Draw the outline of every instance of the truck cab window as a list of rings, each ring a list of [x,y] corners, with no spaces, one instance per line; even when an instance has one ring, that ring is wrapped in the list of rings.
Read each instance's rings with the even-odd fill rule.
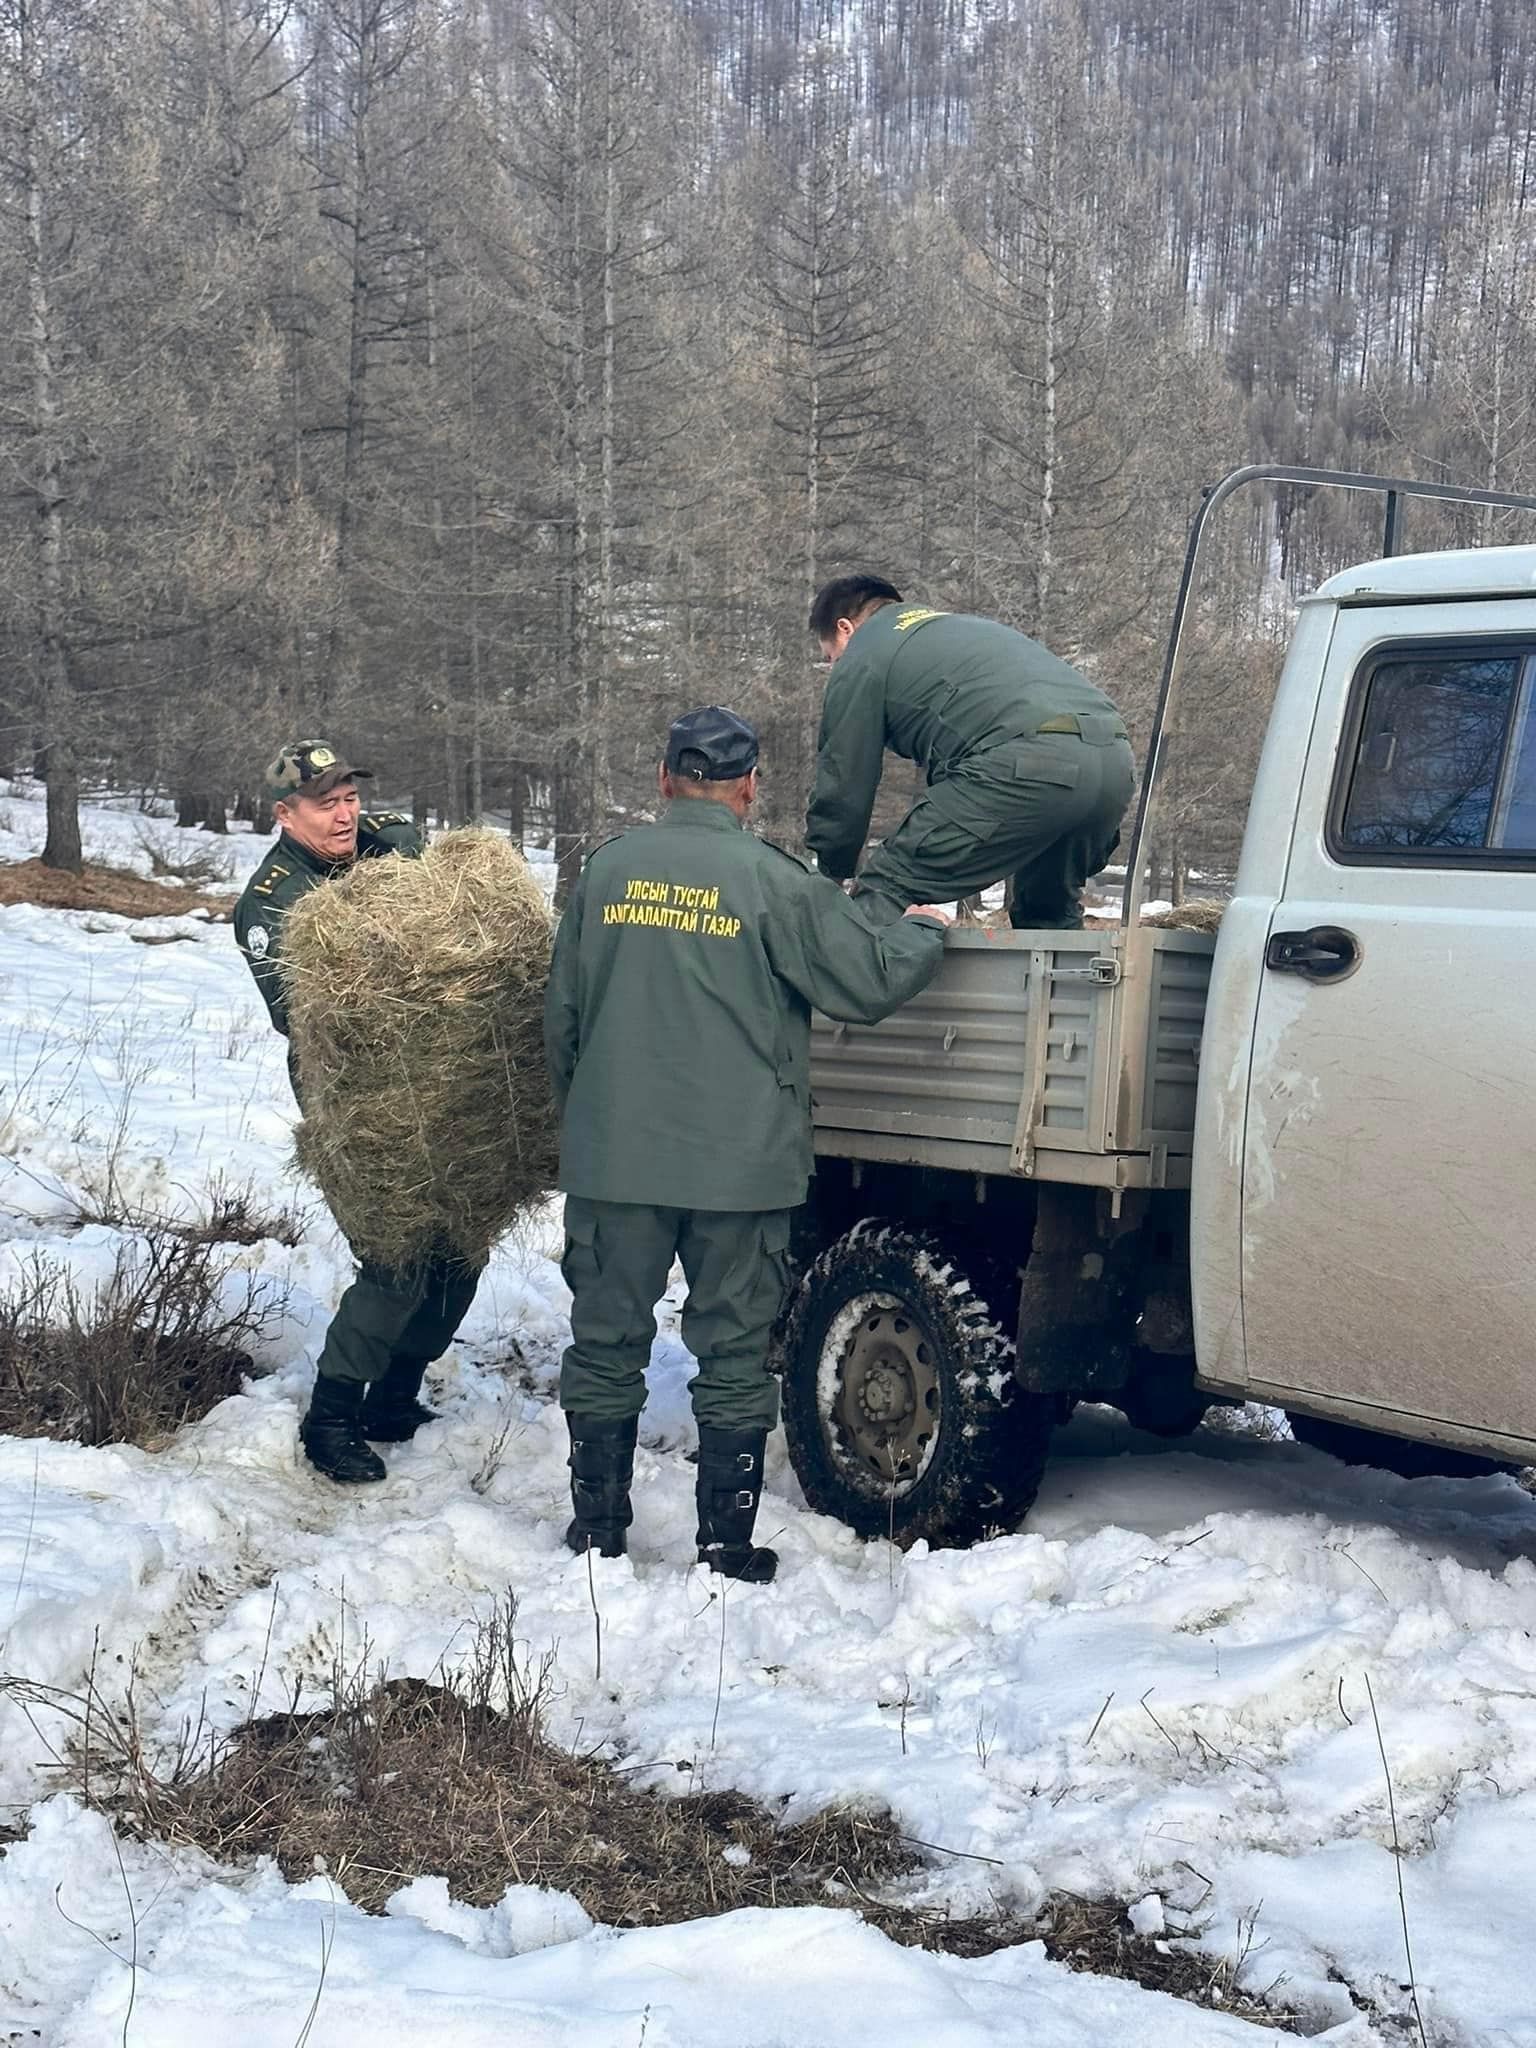
[[[1532,724],[1532,680],[1536,659],[1515,650],[1487,656],[1448,652],[1440,655],[1374,656],[1366,676],[1347,790],[1335,838],[1337,852],[1353,860],[1419,856],[1439,851],[1464,860],[1489,851],[1536,852],[1536,733]]]
[[[1511,739],[1495,811],[1491,844],[1510,851],[1536,851],[1536,720],[1533,716],[1533,686],[1536,682],[1536,655],[1524,661]]]

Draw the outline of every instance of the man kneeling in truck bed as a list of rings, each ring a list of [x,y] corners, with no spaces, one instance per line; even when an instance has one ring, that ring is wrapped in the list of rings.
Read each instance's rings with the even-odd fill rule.
[[[1009,877],[1009,919],[1013,927],[1075,929],[1082,925],[1081,888],[1113,854],[1134,783],[1133,757],[1124,725],[1111,701],[1065,662],[1020,632],[985,618],[905,605],[892,583],[858,574],[826,584],[813,601],[809,627],[835,672],[826,690],[806,841],[823,871],[840,881],[853,874],[867,834],[886,748],[924,768],[929,788],[866,863],[854,891],[869,918],[894,919],[913,903],[955,900]]]

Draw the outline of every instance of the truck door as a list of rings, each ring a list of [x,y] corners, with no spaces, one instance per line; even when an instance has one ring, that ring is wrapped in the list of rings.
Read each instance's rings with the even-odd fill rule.
[[[1243,1143],[1242,1290],[1249,1385],[1370,1422],[1443,1422],[1490,1435],[1536,1440],[1536,600],[1345,606],[1335,622],[1284,881],[1265,942]]]

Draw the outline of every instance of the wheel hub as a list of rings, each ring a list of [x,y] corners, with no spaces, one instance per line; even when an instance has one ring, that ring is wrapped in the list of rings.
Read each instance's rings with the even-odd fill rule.
[[[842,1454],[868,1476],[897,1493],[912,1485],[922,1472],[939,1424],[939,1378],[926,1334],[900,1302],[872,1300],[866,1304],[842,1351],[831,1415],[835,1441]]]
[[[858,1401],[864,1416],[869,1423],[890,1428],[912,1413],[914,1403],[911,1376],[906,1369],[906,1361],[899,1352],[878,1355],[870,1364],[858,1388]]]

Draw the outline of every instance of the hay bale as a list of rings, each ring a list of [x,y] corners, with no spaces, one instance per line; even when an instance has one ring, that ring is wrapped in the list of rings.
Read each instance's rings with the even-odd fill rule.
[[[1223,899],[1192,899],[1179,906],[1144,915],[1142,921],[1145,925],[1157,928],[1186,930],[1215,934],[1219,931],[1227,905]]]
[[[304,1098],[296,1152],[358,1254],[394,1265],[442,1251],[480,1262],[521,1211],[554,1183],[558,1123],[542,1054],[542,1016],[553,925],[543,892],[520,854],[497,833],[466,829],[443,835],[420,859],[370,858],[300,900],[285,922],[282,967]]]

